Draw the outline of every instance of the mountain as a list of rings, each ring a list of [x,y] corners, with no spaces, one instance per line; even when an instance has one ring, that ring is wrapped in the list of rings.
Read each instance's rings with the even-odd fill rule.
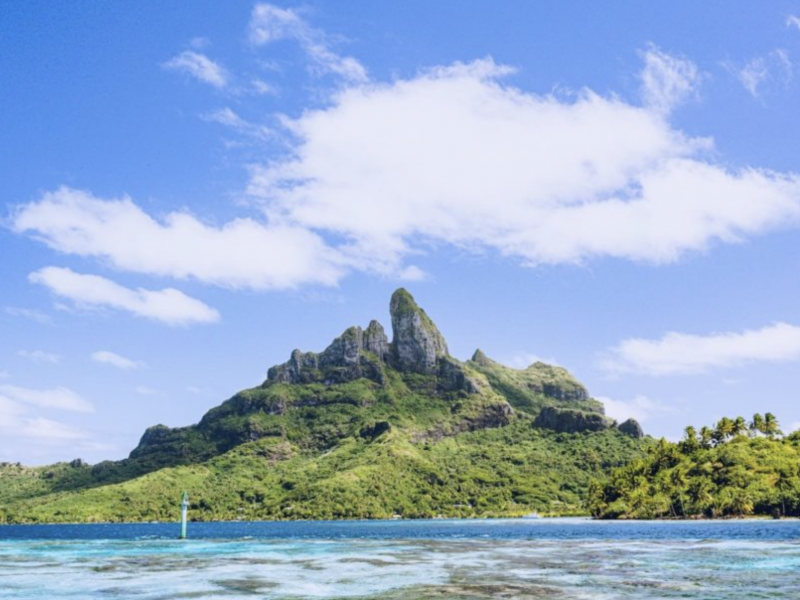
[[[378,321],[347,329],[320,353],[293,351],[287,362],[271,367],[263,384],[240,392],[206,414],[198,424],[181,428],[149,427],[127,459],[88,465],[80,460],[32,469],[13,464],[0,465],[0,522],[106,521],[172,519],[181,489],[189,490],[194,519],[384,518],[398,515],[407,517],[520,515],[533,511],[560,514],[583,512],[588,481],[641,456],[651,443],[634,420],[617,425],[574,377],[563,368],[538,362],[522,370],[505,367],[478,350],[464,363],[450,356],[444,336],[406,289],[394,292],[390,304],[392,341]]]

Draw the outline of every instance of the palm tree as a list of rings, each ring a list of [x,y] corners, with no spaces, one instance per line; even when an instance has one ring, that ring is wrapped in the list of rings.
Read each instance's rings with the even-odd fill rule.
[[[768,412],[764,416],[763,432],[769,437],[771,438],[777,435],[782,435],[777,418],[773,414]]]
[[[764,423],[764,419],[761,414],[757,413],[753,415],[753,419],[750,424],[750,429],[751,437],[755,437],[758,433],[763,433]]]
[[[732,429],[732,434],[734,437],[744,433],[747,429],[747,425],[745,419],[739,416],[734,419]]]
[[[709,448],[711,444],[713,437],[713,432],[708,426],[702,426],[700,432],[700,442],[703,448]]]
[[[781,501],[781,515],[785,517],[786,515],[786,511],[785,500],[788,492],[792,490],[796,485],[796,480],[790,473],[785,470],[781,469],[776,474],[775,486],[779,493]]]
[[[708,479],[704,478],[697,478],[691,481],[689,488],[689,495],[692,502],[693,514],[706,513],[714,502],[714,487]]]
[[[742,516],[751,514],[754,508],[752,500],[748,492],[741,489],[736,489],[732,496],[730,504],[731,511],[735,514]]]
[[[677,491],[680,503],[682,515],[685,519],[686,515],[683,497],[683,491],[687,484],[686,471],[682,465],[679,465],[673,469],[670,474],[670,482]]]
[[[732,420],[727,417],[723,417],[717,424],[713,434],[713,438],[718,445],[726,441],[732,434],[734,425]]]
[[[699,448],[699,443],[697,434],[696,429],[692,426],[687,426],[684,431],[684,440],[682,441],[683,451],[686,453],[691,453]]]

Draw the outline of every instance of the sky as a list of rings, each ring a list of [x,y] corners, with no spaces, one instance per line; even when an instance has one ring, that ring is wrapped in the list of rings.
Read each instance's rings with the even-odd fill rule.
[[[686,424],[708,425],[722,417],[773,411],[787,432],[800,427],[800,166],[800,5],[795,2],[678,1],[639,3],[488,1],[320,2],[63,2],[19,0],[0,7],[0,461],[42,464],[81,457],[91,462],[126,457],[149,425],[187,426],[238,390],[262,384],[269,366],[285,361],[293,348],[320,351],[348,326],[378,319],[388,326],[388,300],[394,288],[407,287],[437,323],[456,358],[467,360],[477,347],[500,362],[520,369],[539,359],[568,368],[616,419],[637,418],[649,434],[677,440]]]

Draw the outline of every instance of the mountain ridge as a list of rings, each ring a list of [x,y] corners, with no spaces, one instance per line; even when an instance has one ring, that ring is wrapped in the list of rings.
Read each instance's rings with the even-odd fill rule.
[[[168,509],[163,478],[173,481],[177,491],[187,473],[212,472],[232,459],[231,474],[243,497],[249,497],[249,488],[280,474],[281,479],[259,497],[276,499],[274,506],[262,499],[254,517],[294,518],[303,505],[302,517],[343,518],[399,514],[391,502],[401,502],[400,514],[463,514],[463,506],[473,507],[466,514],[504,514],[549,508],[548,501],[578,506],[584,493],[568,486],[550,464],[562,464],[561,470],[576,470],[579,458],[564,449],[606,444],[612,457],[594,456],[586,473],[573,475],[582,480],[641,452],[647,443],[638,424],[621,428],[604,414],[603,406],[566,369],[537,362],[524,369],[511,369],[491,359],[479,350],[466,362],[450,356],[444,336],[407,290],[400,288],[390,298],[392,340],[378,321],[372,319],[366,327],[350,326],[321,352],[292,351],[287,361],[269,368],[264,383],[240,392],[209,411],[195,425],[173,428],[158,424],[147,429],[127,459],[87,465],[80,461],[39,471],[44,480],[15,496],[0,490],[0,503],[11,503],[0,512],[5,521],[58,520],[70,515],[80,520],[89,497],[104,498],[123,489],[121,499],[143,485],[159,498],[158,507],[131,515],[120,498],[110,502],[111,509],[100,504],[92,519],[159,518]],[[308,471],[308,489],[334,485],[360,497],[374,484],[361,476],[379,463],[408,489],[388,487],[379,494],[386,497],[365,512],[348,499],[330,508],[328,499],[288,483],[294,471]],[[538,477],[546,472],[548,491],[535,503],[522,503],[524,480]],[[241,507],[220,487],[226,509],[208,515],[233,517]],[[518,446],[547,457],[529,465],[530,454],[511,459],[508,448]],[[328,470],[332,459],[345,457],[352,478],[343,480],[344,471]],[[202,487],[192,490],[201,511],[214,503]],[[467,460],[462,446],[484,445],[482,454]],[[445,455],[464,472],[456,477],[444,459]],[[489,492],[494,499],[482,508],[476,498]],[[410,500],[417,497],[441,498],[426,508],[428,500]],[[466,475],[485,462],[482,475]],[[469,489],[473,500],[458,500]]]

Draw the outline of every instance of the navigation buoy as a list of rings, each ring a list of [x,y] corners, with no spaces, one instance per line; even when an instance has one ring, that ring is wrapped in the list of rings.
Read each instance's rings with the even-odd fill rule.
[[[185,490],[182,495],[181,506],[181,528],[180,539],[186,539],[187,535],[187,513],[189,505],[189,501],[187,492]]]

